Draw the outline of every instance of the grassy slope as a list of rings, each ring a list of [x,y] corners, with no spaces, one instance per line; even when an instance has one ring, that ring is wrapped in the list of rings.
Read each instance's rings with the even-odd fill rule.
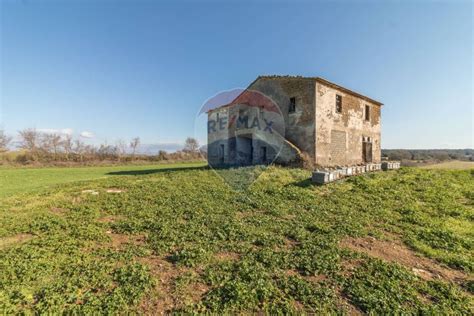
[[[210,169],[159,171],[137,177],[112,177],[62,186],[39,194],[25,194],[5,200],[0,210],[0,236],[6,243],[0,245],[0,311],[13,312],[24,310],[57,312],[62,311],[92,312],[182,310],[225,312],[265,310],[322,312],[359,310],[376,313],[399,312],[469,313],[472,303],[473,282],[448,283],[444,280],[424,281],[405,267],[339,248],[338,243],[348,236],[374,236],[379,240],[395,235],[421,255],[432,257],[453,269],[460,270],[473,277],[474,184],[472,171],[456,171],[411,169],[360,176],[321,187],[310,186],[307,171],[272,167],[249,189],[242,192],[231,191]],[[106,193],[107,188],[120,188],[123,193]],[[83,193],[82,190],[95,190],[98,194]]]
[[[176,168],[200,167],[206,163],[196,162],[198,163],[187,163],[165,164],[136,166],[130,165],[126,166],[90,167],[56,168],[10,168],[4,167],[0,168],[0,198],[19,193],[37,191],[44,189],[48,187],[69,182],[90,180],[108,176],[108,173],[129,171],[144,172],[151,169]]]

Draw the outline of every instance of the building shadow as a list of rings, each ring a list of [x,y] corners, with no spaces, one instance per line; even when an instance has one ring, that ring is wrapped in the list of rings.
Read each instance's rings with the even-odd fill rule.
[[[164,168],[149,169],[141,170],[134,170],[116,171],[107,173],[107,175],[118,175],[116,176],[125,175],[134,175],[132,176],[146,175],[159,173],[172,172],[182,171],[199,170],[206,170],[210,168],[206,165],[204,166],[197,166],[199,167],[193,166],[174,167]]]

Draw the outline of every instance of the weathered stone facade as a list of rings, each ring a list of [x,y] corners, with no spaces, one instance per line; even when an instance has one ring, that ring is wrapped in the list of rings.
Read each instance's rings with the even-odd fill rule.
[[[381,126],[380,122],[381,114],[381,103],[359,95],[348,90],[339,88],[331,83],[318,79],[316,83],[316,139],[315,146],[316,150],[315,163],[322,166],[349,165],[353,165],[368,162],[380,162],[381,156],[381,146],[380,142],[381,138]],[[372,157],[371,161],[364,161],[363,156],[363,142],[371,144],[372,149],[371,153]],[[336,94],[342,96],[342,103],[341,114],[335,111]],[[366,106],[368,106],[369,114],[368,120],[365,119]],[[345,134],[345,146],[339,142]]]
[[[285,163],[295,160],[304,152],[314,165],[325,166],[336,166],[353,165],[371,162],[380,162],[380,127],[381,103],[320,78],[312,78],[281,76],[260,76],[234,101],[236,102],[208,111],[208,159],[210,165],[242,165],[266,163],[274,161]],[[279,111],[271,110],[275,106]],[[262,127],[267,123],[267,128]]]

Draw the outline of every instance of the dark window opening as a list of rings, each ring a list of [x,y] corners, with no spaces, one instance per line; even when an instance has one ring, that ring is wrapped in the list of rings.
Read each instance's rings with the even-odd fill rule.
[[[365,105],[365,119],[366,121],[370,121],[370,107],[369,105]]]
[[[289,113],[291,113],[295,112],[296,108],[296,99],[295,97],[291,97],[290,100],[289,109]]]
[[[267,148],[264,146],[261,147],[260,158],[261,162],[266,162],[267,160]]]
[[[249,163],[251,164],[253,162],[254,158],[254,148],[252,142],[250,142],[250,148]]]
[[[223,164],[224,162],[225,152],[225,148],[224,144],[220,144],[219,149],[219,154],[218,152],[219,159],[219,163]]]
[[[342,96],[338,95],[336,95],[336,113],[342,113]]]
[[[236,157],[236,139],[234,136],[233,138],[229,138],[228,142],[229,146],[229,160],[231,161],[235,161]]]

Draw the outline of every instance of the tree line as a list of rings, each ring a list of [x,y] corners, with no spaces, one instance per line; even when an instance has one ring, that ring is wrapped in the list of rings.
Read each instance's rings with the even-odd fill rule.
[[[119,140],[112,145],[106,143],[96,146],[87,144],[80,139],[67,135],[61,135],[53,133],[44,133],[32,128],[28,128],[18,132],[18,141],[17,146],[22,150],[18,151],[10,151],[13,137],[0,130],[0,163],[27,164],[91,164],[99,162],[105,162],[162,161],[166,160],[174,161],[197,160],[206,158],[206,152],[201,150],[198,142],[195,138],[189,137],[185,140],[184,148],[175,152],[168,152],[161,150],[153,154],[139,154],[141,142],[139,137],[134,137],[128,142]],[[381,155],[391,160],[413,161],[420,162],[455,160],[467,160],[474,161],[474,149],[429,149],[425,150],[411,149],[383,149]]]
[[[382,149],[382,156],[388,157],[389,160],[401,160],[424,161],[441,161],[454,160],[473,161],[474,153],[474,149],[428,149],[424,150],[414,149]]]
[[[28,128],[18,132],[18,141],[17,146],[21,151],[11,151],[13,137],[0,130],[0,148],[1,158],[0,163],[35,164],[59,164],[64,163],[89,164],[99,162],[118,162],[151,161],[162,161],[166,160],[175,161],[196,160],[203,159],[205,153],[200,151],[199,143],[195,138],[189,137],[185,140],[184,148],[175,152],[168,152],[161,150],[155,154],[149,155],[139,154],[141,142],[139,137],[134,137],[128,143],[123,140],[119,140],[112,145],[105,143],[98,146],[87,144],[81,140],[70,135],[61,135],[53,133],[44,133],[32,128]]]

